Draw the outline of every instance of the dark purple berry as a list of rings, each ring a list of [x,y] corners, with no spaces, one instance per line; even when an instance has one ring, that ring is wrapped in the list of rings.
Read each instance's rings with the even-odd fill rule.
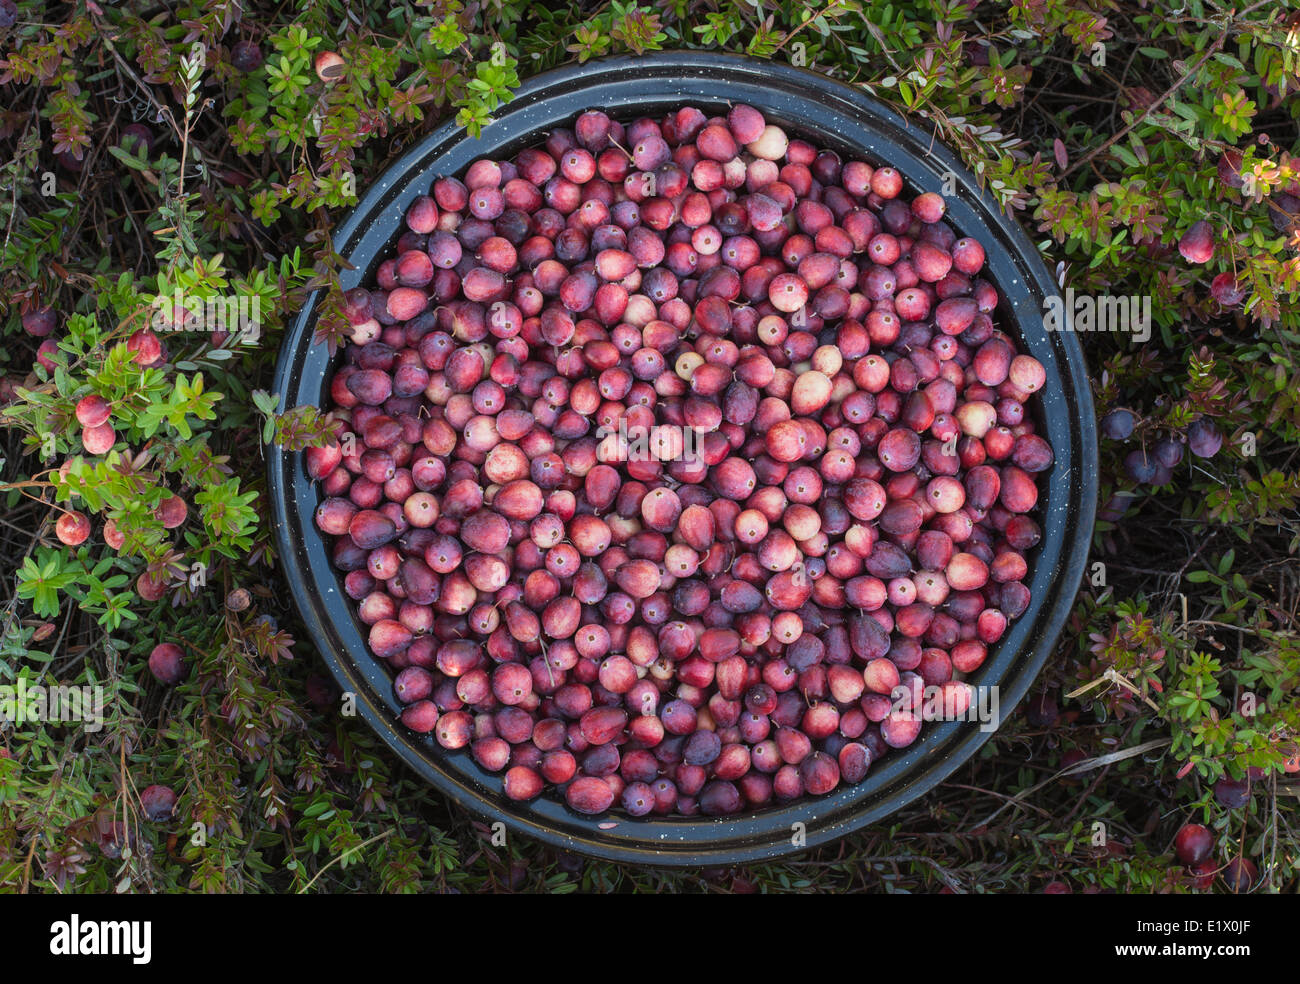
[[[1112,440],[1127,440],[1132,434],[1136,424],[1136,416],[1128,409],[1121,408],[1110,411],[1101,418],[1101,429],[1104,436]]]
[[[1176,467],[1183,458],[1183,447],[1180,442],[1170,439],[1158,441],[1153,450],[1153,455],[1160,465],[1169,469]]]
[[[1237,780],[1223,777],[1214,784],[1214,795],[1217,802],[1222,806],[1228,809],[1236,809],[1244,806],[1250,801],[1250,785],[1247,779]]]
[[[1124,459],[1124,470],[1133,481],[1144,484],[1152,481],[1157,474],[1158,464],[1155,458],[1143,448],[1136,448],[1128,453]]]
[[[1203,458],[1210,458],[1216,455],[1223,445],[1223,436],[1216,426],[1211,422],[1203,418],[1192,423],[1188,429],[1188,447],[1194,455]]]
[[[140,797],[141,805],[147,819],[156,823],[164,822],[172,818],[177,801],[177,797],[174,791],[169,787],[160,785],[151,785],[143,790]]]
[[[263,54],[259,45],[253,41],[245,40],[236,43],[232,48],[231,55],[231,63],[239,72],[250,73],[255,71],[263,65]]]

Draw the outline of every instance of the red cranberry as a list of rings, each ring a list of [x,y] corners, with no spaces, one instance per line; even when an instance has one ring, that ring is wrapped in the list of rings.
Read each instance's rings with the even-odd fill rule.
[[[1189,866],[1195,866],[1208,859],[1213,849],[1213,837],[1209,829],[1199,824],[1185,824],[1178,832],[1175,838],[1175,850],[1180,862]]]

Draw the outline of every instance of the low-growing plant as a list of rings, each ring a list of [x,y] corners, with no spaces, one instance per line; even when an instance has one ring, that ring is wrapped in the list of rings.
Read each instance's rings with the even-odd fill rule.
[[[696,0],[555,4],[432,0],[385,6],[319,2],[48,3],[0,0],[0,319],[0,554],[0,686],[100,687],[103,714],[96,727],[27,719],[0,726],[0,886],[52,891],[1013,891],[1188,891],[1197,883],[1173,856],[1173,834],[1188,820],[1212,830],[1215,866],[1245,856],[1259,867],[1255,891],[1282,891],[1296,884],[1295,772],[1300,766],[1296,441],[1300,436],[1300,268],[1296,0],[1221,3],[921,0],[898,3]],[[401,767],[321,674],[276,571],[261,460],[267,443],[301,449],[326,442],[329,423],[315,407],[281,411],[268,391],[280,331],[317,289],[324,293],[321,340],[336,345],[346,327],[331,228],[390,161],[445,118],[478,134],[527,76],[550,67],[686,46],[798,64],[860,87],[936,133],[1036,239],[1046,261],[1078,295],[1150,298],[1151,337],[1114,332],[1083,334],[1099,413],[1132,410],[1127,437],[1103,437],[1101,510],[1091,570],[1040,689],[963,771],[890,822],[789,861],[678,874],[584,862],[510,835],[506,844]],[[184,678],[172,686],[151,673],[150,655],[161,642],[182,647]],[[176,791],[171,819],[148,820],[140,794],[154,784]],[[256,318],[230,326],[213,315],[242,309]]]

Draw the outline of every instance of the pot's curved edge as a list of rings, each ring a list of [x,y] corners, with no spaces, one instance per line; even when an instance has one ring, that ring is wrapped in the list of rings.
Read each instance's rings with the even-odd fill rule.
[[[599,833],[589,838],[544,825],[523,812],[507,812],[452,774],[434,768],[394,725],[393,716],[361,685],[367,682],[356,665],[341,660],[331,647],[317,645],[335,677],[356,687],[361,716],[407,764],[462,806],[549,843],[621,861],[680,865],[745,861],[772,856],[776,847],[769,839],[762,843],[732,843],[720,849],[668,842],[666,852],[621,841],[612,846]],[[960,174],[966,173],[959,160],[940,143],[923,150],[918,143],[924,137],[935,139],[932,129],[905,120],[887,107],[833,79],[790,66],[764,64],[760,72],[744,57],[674,51],[649,60],[627,56],[590,63],[579,76],[569,77],[570,68],[557,69],[529,79],[506,109],[525,109],[555,89],[580,90],[603,71],[646,70],[653,61],[656,73],[692,67],[712,78],[720,67],[737,70],[756,80],[767,81],[774,77],[814,88],[819,96],[839,100],[852,112],[870,111],[898,132],[890,140],[909,145]],[[839,821],[808,829],[806,847],[815,847],[897,810],[899,794],[909,802],[938,785],[973,755],[993,734],[974,730],[964,738],[947,735],[941,743],[944,757],[899,790]],[[289,535],[289,508],[284,480],[290,479],[293,459],[276,446],[267,457],[277,542],[297,605],[312,638],[337,641],[327,618],[307,591],[301,558]],[[1064,625],[1084,570],[1091,538],[1075,537],[1058,568],[1062,575],[1053,586],[1050,620],[1035,633],[1045,653],[1034,653],[1010,674],[1015,706],[1032,684]],[[411,178],[402,173],[416,163],[435,156],[438,146],[460,141],[461,129],[448,122],[427,135],[385,171],[386,181],[372,188],[338,226],[336,249],[345,256],[365,220]],[[1081,461],[1095,466],[1084,471],[1078,526],[1091,530],[1096,511],[1095,420],[1081,349],[1075,336],[1066,334],[1062,359],[1069,369],[1074,409],[1080,426]],[[284,410],[294,382],[295,355],[311,348],[309,328],[320,294],[312,294],[282,342],[273,386]],[[1030,249],[1018,257],[1046,290],[1055,289],[1044,264],[1023,230],[998,209],[987,192],[963,188],[963,193],[1001,228],[1004,237]],[[820,801],[801,801],[800,805],[714,821],[692,820],[682,826],[718,831],[758,817],[770,823],[791,810],[815,821]]]

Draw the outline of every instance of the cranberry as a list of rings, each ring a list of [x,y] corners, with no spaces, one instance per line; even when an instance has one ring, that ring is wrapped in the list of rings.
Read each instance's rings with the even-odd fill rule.
[[[142,809],[147,819],[155,823],[161,823],[169,820],[173,817],[177,801],[177,796],[171,788],[161,785],[150,785],[141,792],[140,799]]]
[[[604,813],[613,804],[615,797],[613,789],[604,779],[593,777],[582,777],[575,780],[567,787],[565,795],[567,804],[577,812],[589,815]]]
[[[1126,440],[1132,433],[1136,424],[1136,418],[1132,411],[1121,408],[1109,412],[1101,418],[1101,429],[1105,437],[1114,440]]]
[[[1225,776],[1217,781],[1213,788],[1215,800],[1222,806],[1228,809],[1238,809],[1249,803],[1251,791],[1249,779],[1235,780]]]
[[[1214,256],[1214,242],[1211,224],[1205,220],[1199,220],[1188,229],[1179,240],[1178,247],[1180,253],[1189,263],[1202,264],[1209,262]]]
[[[1222,876],[1229,891],[1235,894],[1243,894],[1249,892],[1258,878],[1258,870],[1255,864],[1247,858],[1231,858],[1223,869]]]
[[[82,513],[74,511],[69,511],[61,514],[55,524],[56,535],[61,542],[69,546],[78,546],[86,541],[90,535],[91,527],[89,519]]]
[[[1209,829],[1199,824],[1185,824],[1178,832],[1175,838],[1175,850],[1180,862],[1193,867],[1208,859],[1213,849],[1213,837]]]
[[[153,649],[148,660],[148,665],[151,672],[158,681],[169,686],[176,685],[188,674],[184,661],[184,654],[180,647],[171,643],[161,643]]]
[[[263,62],[263,54],[260,46],[255,41],[243,40],[233,44],[231,51],[231,63],[239,72],[250,73],[260,68]]]
[[[1188,446],[1194,455],[1203,458],[1210,458],[1217,454],[1223,443],[1223,437],[1215,425],[1203,418],[1192,423],[1188,430]]]

